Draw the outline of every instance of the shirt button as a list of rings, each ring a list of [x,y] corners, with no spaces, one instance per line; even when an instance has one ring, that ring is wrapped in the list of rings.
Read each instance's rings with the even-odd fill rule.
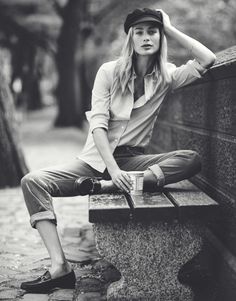
[[[120,127],[123,129],[124,129],[124,126]]]

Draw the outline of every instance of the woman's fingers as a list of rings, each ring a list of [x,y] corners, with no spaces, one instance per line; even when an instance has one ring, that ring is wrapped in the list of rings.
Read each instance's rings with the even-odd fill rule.
[[[123,173],[125,174],[122,174],[122,180],[121,178],[122,184],[123,189],[127,192],[130,192],[131,186],[132,185],[129,175],[127,173]]]
[[[121,180],[118,180],[117,184],[116,184],[120,189],[125,191],[127,192],[131,191],[130,190],[129,184],[128,186],[127,183]]]
[[[171,26],[170,18],[168,14],[166,13],[161,9],[156,9],[156,10],[161,12],[163,18],[163,22],[164,28],[168,26]]]
[[[132,183],[130,176],[129,177],[128,173],[124,172],[126,173],[121,174],[123,175],[124,182],[125,180],[126,185],[131,187]]]
[[[164,17],[169,17],[166,12],[165,12],[161,9],[157,9],[155,10],[161,12],[161,13],[164,19]]]
[[[117,175],[117,176],[114,180],[115,185],[122,190],[127,191],[125,192],[130,192],[131,186],[132,184],[129,176],[125,171],[121,171],[119,175]]]

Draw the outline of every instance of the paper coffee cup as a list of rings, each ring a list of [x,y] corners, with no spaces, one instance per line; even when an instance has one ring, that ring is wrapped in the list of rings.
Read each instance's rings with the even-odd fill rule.
[[[130,177],[132,184],[131,191],[130,189],[130,194],[137,195],[142,195],[143,191],[144,171],[130,171],[128,172],[127,172]]]

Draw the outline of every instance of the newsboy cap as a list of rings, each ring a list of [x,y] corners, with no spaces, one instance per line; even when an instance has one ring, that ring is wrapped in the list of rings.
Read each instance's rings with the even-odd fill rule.
[[[132,12],[128,14],[124,24],[124,29],[127,34],[128,32],[130,27],[139,23],[148,21],[155,22],[161,27],[163,26],[163,21],[161,12],[153,9],[145,8],[141,8],[143,9],[136,9]]]

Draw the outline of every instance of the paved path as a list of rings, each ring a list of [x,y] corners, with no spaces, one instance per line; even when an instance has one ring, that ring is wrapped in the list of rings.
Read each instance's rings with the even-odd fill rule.
[[[32,229],[29,224],[29,219],[20,187],[14,188],[0,189],[0,300],[58,301],[60,300],[93,301],[105,300],[106,289],[109,282],[118,278],[116,271],[107,263],[99,258],[96,250],[91,226],[88,222],[88,198],[79,196],[70,198],[55,198],[54,205],[58,220],[58,229],[67,259],[71,261],[76,273],[77,281],[77,285],[75,290],[57,290],[49,294],[26,294],[18,288],[21,282],[36,277],[44,272],[49,263],[48,255],[36,230]],[[22,127],[22,142],[25,155],[28,165],[31,170],[64,162],[72,158],[80,151],[85,138],[85,134],[79,130],[71,128],[67,129],[52,129],[50,120],[54,118],[54,112],[50,110],[44,110],[44,111],[32,114],[26,121]]]

